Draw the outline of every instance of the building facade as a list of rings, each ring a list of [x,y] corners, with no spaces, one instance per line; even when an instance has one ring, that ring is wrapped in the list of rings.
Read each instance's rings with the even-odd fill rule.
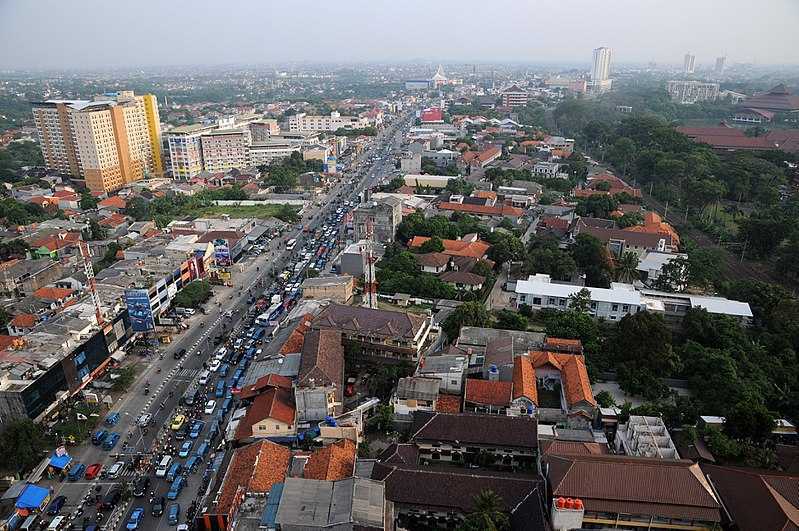
[[[610,69],[612,57],[612,52],[611,48],[605,47],[600,47],[593,50],[592,63],[590,75],[589,89],[593,92],[603,92],[611,88]]]
[[[116,93],[101,96],[92,101],[80,100],[51,100],[33,103],[33,114],[47,169],[85,179],[87,187],[93,191],[110,192],[151,175],[158,176],[164,174],[160,152],[160,125],[156,100],[152,95],[137,96],[131,91],[121,91]]]
[[[502,106],[510,108],[526,106],[528,101],[528,93],[517,86],[518,85],[513,85],[501,93]]]
[[[334,111],[327,115],[308,115],[304,113],[300,113],[293,115],[288,118],[288,127],[290,132],[319,131],[335,131],[341,128],[348,129],[358,129],[366,127],[370,125],[366,118],[349,116],[343,116],[338,112]]]
[[[250,132],[247,128],[212,131],[201,135],[202,161],[205,170],[212,173],[225,171],[235,168],[242,168],[248,165],[248,150],[251,141]]]
[[[378,202],[374,201],[359,205],[353,212],[353,218],[356,240],[369,239],[381,242],[389,242],[394,241],[395,233],[402,219],[402,201],[393,197],[388,197]]]
[[[214,124],[194,124],[175,128],[164,135],[168,146],[170,165],[169,175],[174,179],[181,180],[188,180],[203,170],[202,142],[203,133],[211,132],[218,127]]]
[[[717,100],[719,93],[719,84],[706,82],[685,80],[672,80],[667,83],[667,91],[672,101],[682,104],[690,104],[708,101],[712,102]]]
[[[688,74],[693,74],[695,71],[695,55],[687,53],[684,57],[683,73]]]

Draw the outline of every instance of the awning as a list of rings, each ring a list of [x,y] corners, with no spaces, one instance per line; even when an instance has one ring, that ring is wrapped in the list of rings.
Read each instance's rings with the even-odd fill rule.
[[[49,493],[48,489],[34,485],[29,484],[22,493],[15,504],[16,509],[29,510],[41,509],[49,497]]]
[[[55,454],[53,454],[50,459],[49,465],[55,468],[62,469],[62,470],[66,468],[73,459],[67,454],[59,456]]]

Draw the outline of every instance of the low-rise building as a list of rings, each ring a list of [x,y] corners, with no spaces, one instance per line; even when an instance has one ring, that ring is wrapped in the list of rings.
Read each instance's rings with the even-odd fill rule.
[[[352,300],[354,283],[352,275],[341,275],[337,276],[331,276],[306,278],[301,285],[302,289],[303,298],[317,300],[325,299],[334,302],[345,304]]]
[[[693,104],[699,102],[715,102],[719,95],[719,83],[705,82],[693,80],[672,80],[667,82],[667,91],[672,101],[681,104]]]
[[[429,379],[437,379],[439,382],[439,392],[460,395],[463,389],[465,374],[468,367],[468,360],[467,356],[461,355],[455,355],[443,354],[445,355],[427,356],[421,359],[416,372],[417,375]]]
[[[332,303],[313,320],[312,327],[316,330],[333,330],[340,331],[346,344],[357,349],[362,356],[394,360],[416,361],[430,339],[430,319],[416,314],[342,305]]]
[[[377,201],[372,201],[358,205],[353,211],[353,220],[355,235],[358,240],[367,239],[383,242],[390,242],[394,241],[396,230],[402,219],[402,201],[395,197],[389,196]]]
[[[56,262],[49,258],[40,258],[29,260],[10,260],[0,264],[0,293],[5,296],[16,297],[24,297],[32,295],[38,289],[56,281],[63,276],[64,269],[60,262]]]
[[[399,421],[408,421],[412,420],[412,416],[415,411],[436,411],[436,403],[438,399],[440,383],[439,379],[415,376],[411,377],[400,378],[397,383],[397,388],[391,399],[391,405],[393,406],[394,418]]]
[[[620,423],[617,428],[614,441],[618,450],[623,451],[624,455],[665,459],[680,459],[677,449],[668,432],[663,420],[659,417],[651,417],[636,415],[631,415],[626,423]]]
[[[294,132],[319,131],[329,131],[333,132],[339,129],[360,129],[370,126],[368,118],[356,116],[343,116],[338,112],[334,111],[327,115],[308,115],[304,113],[299,113],[289,116],[287,122],[289,131]]]

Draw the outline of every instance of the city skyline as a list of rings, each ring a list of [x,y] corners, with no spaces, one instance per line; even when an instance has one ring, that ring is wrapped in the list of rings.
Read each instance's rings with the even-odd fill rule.
[[[81,11],[51,0],[31,1],[0,4],[0,46],[15,53],[0,57],[1,69],[95,69],[179,65],[262,64],[277,62],[399,62],[422,58],[433,62],[482,61],[590,64],[592,50],[602,45],[613,49],[615,64],[656,63],[680,65],[686,49],[696,56],[697,65],[713,65],[716,57],[725,54],[731,63],[799,64],[799,50],[790,44],[791,26],[799,17],[799,4],[786,0],[770,2],[769,17],[763,17],[760,8],[742,0],[725,3],[726,10],[715,10],[712,2],[698,4],[681,1],[655,6],[618,0],[597,4],[578,2],[556,6],[501,3],[491,12],[477,17],[463,16],[458,25],[444,22],[479,7],[476,2],[456,3],[448,0],[431,5],[415,2],[399,5],[384,3],[366,5],[352,0],[323,5],[305,1],[284,6],[241,1],[230,7],[202,1],[189,12],[173,4],[162,4],[145,0],[137,10],[154,12],[143,24],[102,24],[120,17],[114,6],[91,1]],[[538,24],[545,19],[575,21],[567,39],[559,26]],[[728,31],[741,16],[755,26],[743,34]],[[476,39],[472,36],[500,30],[511,39]],[[309,26],[324,25],[324,33],[308,33]],[[684,16],[686,7],[691,10],[691,17]],[[511,8],[515,16],[505,16]]]

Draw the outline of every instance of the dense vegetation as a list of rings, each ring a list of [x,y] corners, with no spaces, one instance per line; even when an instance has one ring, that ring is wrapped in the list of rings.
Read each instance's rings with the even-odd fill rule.
[[[293,152],[290,156],[267,166],[262,166],[258,169],[265,175],[264,182],[267,186],[273,186],[278,191],[288,191],[297,187],[299,176],[306,172],[319,172],[323,169],[321,161],[315,160],[303,160],[302,154],[298,152]]]
[[[33,142],[27,141],[11,142],[6,148],[0,149],[0,182],[18,182],[24,177],[21,173],[22,168],[28,166],[40,166],[44,164],[44,160],[39,145]]]
[[[209,299],[211,295],[211,286],[207,281],[199,280],[187,284],[175,297],[173,301],[173,306],[185,308],[197,308],[203,303]]]

